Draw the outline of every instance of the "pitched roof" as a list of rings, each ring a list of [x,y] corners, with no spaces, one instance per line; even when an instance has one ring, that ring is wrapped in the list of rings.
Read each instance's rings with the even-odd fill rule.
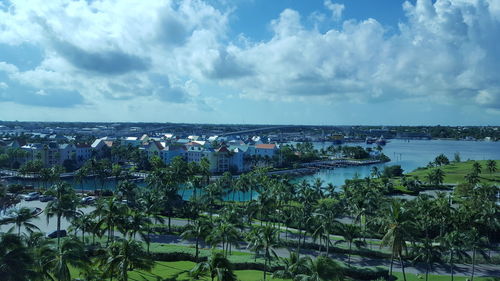
[[[215,151],[217,152],[229,152],[228,148],[225,146],[221,146],[220,148]]]
[[[257,148],[262,149],[274,149],[276,148],[276,144],[258,144],[254,146]]]

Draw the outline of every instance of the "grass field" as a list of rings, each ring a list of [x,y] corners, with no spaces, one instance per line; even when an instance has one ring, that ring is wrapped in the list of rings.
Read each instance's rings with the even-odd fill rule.
[[[453,163],[446,165],[440,167],[443,171],[445,175],[444,183],[449,184],[456,184],[466,182],[465,176],[472,171],[472,166],[475,161],[465,161],[466,162]],[[487,160],[476,161],[480,163],[482,167],[482,171],[480,175],[480,180],[482,184],[500,184],[500,160],[495,160],[497,164],[497,171],[493,173],[489,173],[486,166]],[[425,182],[427,174],[434,168],[429,169],[427,168],[422,168],[414,171],[408,174],[410,176],[418,176],[420,180]]]
[[[448,275],[429,275],[429,281],[448,281],[452,278]],[[407,272],[406,277],[407,281],[421,281],[425,280],[425,275],[423,274],[419,275],[413,274],[408,274]],[[475,277],[474,280],[481,281],[500,281],[500,277]],[[454,276],[454,281],[463,281],[470,280],[470,277],[458,276]],[[404,280],[403,278],[403,274],[399,272],[393,272],[393,275],[397,277],[397,280]]]
[[[186,273],[195,266],[195,262],[183,261],[168,262],[156,261],[154,267],[150,272],[137,270],[129,272],[129,280],[134,281],[153,281],[169,279],[171,278],[180,281],[194,280]],[[239,281],[257,281],[263,279],[263,272],[255,270],[236,270],[234,272]],[[79,278],[79,271],[73,268],[71,272],[73,278]],[[272,278],[271,274],[268,274],[267,279],[275,281],[286,281],[283,279],[276,279]],[[201,281],[210,280],[210,278],[202,278]]]

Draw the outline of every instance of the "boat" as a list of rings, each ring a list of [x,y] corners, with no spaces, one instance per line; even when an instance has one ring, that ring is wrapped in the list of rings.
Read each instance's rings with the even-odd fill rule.
[[[375,138],[367,137],[365,141],[367,145],[368,144],[372,144],[376,142],[377,140]]]
[[[380,137],[380,138],[376,140],[376,144],[382,146],[386,145],[387,142],[383,136]]]

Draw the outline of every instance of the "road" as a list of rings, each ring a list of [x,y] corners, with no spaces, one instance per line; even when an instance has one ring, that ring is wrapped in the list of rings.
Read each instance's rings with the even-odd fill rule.
[[[351,256],[351,264],[357,266],[371,266],[369,267],[381,266],[390,267],[390,261],[385,259],[370,258],[355,256]],[[195,241],[185,240],[176,235],[152,235],[152,242],[171,244],[173,245],[188,246],[193,245]],[[500,277],[500,265],[480,264],[476,266],[475,275],[485,277]],[[43,213],[38,217],[32,221],[42,232],[49,233],[56,230],[56,219],[54,218],[47,220]],[[471,269],[471,265],[463,264],[456,264],[454,268],[456,276],[470,276]],[[437,275],[450,275],[450,267],[446,264],[436,264],[430,274]],[[407,273],[420,274],[425,274],[425,264],[419,264],[417,265],[405,265],[405,270]],[[36,201],[21,201],[17,207],[45,208],[47,203]],[[290,251],[286,248],[279,248],[275,250],[279,257],[289,257]],[[239,246],[232,250],[253,253],[251,250],[247,249],[247,244],[240,241]],[[347,262],[347,255],[334,253],[329,256],[339,261]],[[319,252],[314,250],[302,249],[301,254],[312,256],[318,256]],[[187,224],[187,220],[172,219],[171,223],[175,226],[183,226]],[[71,225],[66,219],[62,219],[61,224],[61,229],[66,229]],[[9,230],[13,224],[0,226],[0,232],[5,232]],[[402,270],[398,262],[394,262],[393,271],[397,272],[401,272]],[[80,209],[85,213],[91,212],[95,207],[90,206]],[[289,234],[287,239],[297,239],[294,236]],[[201,244],[201,248],[209,248],[209,245]],[[281,239],[285,239],[285,233],[280,233]],[[306,241],[313,242],[309,236]]]

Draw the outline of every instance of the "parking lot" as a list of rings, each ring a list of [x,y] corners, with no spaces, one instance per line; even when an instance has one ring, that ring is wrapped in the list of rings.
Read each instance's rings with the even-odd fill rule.
[[[47,234],[57,229],[57,221],[56,217],[52,217],[48,221],[44,211],[42,212],[39,216],[35,217],[31,222],[37,226],[41,231]],[[27,201],[23,200],[15,206],[19,208],[23,207],[34,208],[40,208],[44,210],[49,202],[40,202],[39,200]],[[14,224],[10,223],[12,224],[0,225],[0,232],[7,232]],[[66,219],[62,218],[61,223],[61,229],[65,229],[67,230],[70,224]],[[78,208],[85,213],[91,212],[95,208],[92,206]],[[22,227],[21,230],[23,232],[25,231]]]

